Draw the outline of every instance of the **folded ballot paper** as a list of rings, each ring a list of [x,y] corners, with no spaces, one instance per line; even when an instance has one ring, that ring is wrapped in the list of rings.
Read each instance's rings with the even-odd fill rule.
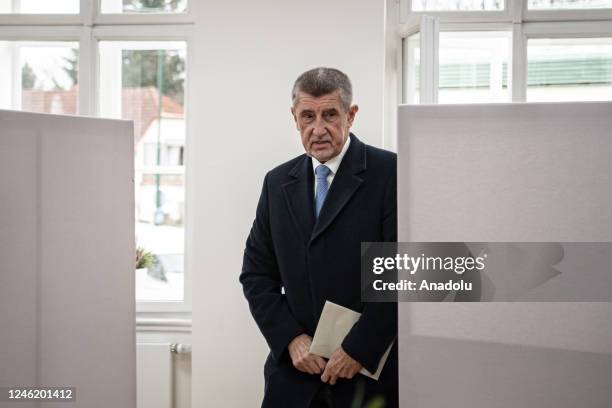
[[[326,301],[316,329],[309,352],[329,359],[334,351],[340,347],[344,339],[352,327],[358,320],[361,314],[352,310],[329,301]],[[371,373],[364,368],[359,372],[377,381],[390,352],[393,342],[392,342],[382,357],[375,373]]]

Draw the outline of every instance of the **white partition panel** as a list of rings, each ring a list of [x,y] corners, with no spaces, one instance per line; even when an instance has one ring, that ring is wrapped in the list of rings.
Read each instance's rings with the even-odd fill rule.
[[[69,406],[77,408],[134,408],[136,404],[134,256],[133,126],[132,122],[5,111],[0,113],[0,386],[41,387],[76,387],[76,403],[19,403],[20,408]],[[0,402],[0,407],[11,406],[15,403]]]
[[[612,103],[564,103],[560,104],[533,104],[450,106],[402,106],[399,110],[399,240],[404,241],[488,241],[511,242],[548,241],[612,241]],[[458,407],[483,408],[530,408],[611,407],[612,390],[612,303],[402,303],[400,307],[400,400],[405,407],[421,408]]]

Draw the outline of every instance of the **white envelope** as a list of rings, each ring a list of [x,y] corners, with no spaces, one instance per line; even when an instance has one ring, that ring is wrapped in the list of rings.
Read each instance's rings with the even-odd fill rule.
[[[340,347],[344,339],[362,314],[329,301],[326,301],[316,329],[309,352],[329,359],[334,351]],[[393,343],[392,341],[388,348],[380,360],[377,369],[375,373],[371,373],[364,368],[359,372],[377,381],[390,352]]]

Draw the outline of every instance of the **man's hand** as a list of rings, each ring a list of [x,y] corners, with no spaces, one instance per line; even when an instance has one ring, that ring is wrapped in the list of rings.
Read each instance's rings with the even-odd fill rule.
[[[351,379],[362,369],[362,365],[351,357],[340,347],[332,354],[321,377],[322,382],[329,382],[330,385],[335,385],[337,378],[344,378]]]
[[[325,368],[326,364],[325,360],[319,356],[310,353],[309,350],[312,342],[312,338],[305,334],[301,334],[293,339],[288,346],[288,350],[294,367],[300,371],[312,374],[321,374]]]

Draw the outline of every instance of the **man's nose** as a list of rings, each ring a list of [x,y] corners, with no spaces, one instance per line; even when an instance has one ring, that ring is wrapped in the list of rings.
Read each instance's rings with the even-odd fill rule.
[[[327,134],[327,131],[324,125],[320,119],[313,124],[313,133],[312,131],[313,136],[318,137],[319,137],[323,136]]]

